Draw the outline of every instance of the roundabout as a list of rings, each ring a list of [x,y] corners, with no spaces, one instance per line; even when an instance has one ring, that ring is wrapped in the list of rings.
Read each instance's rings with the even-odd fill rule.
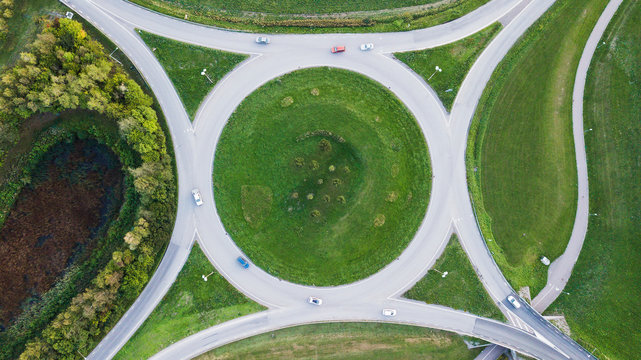
[[[254,43],[254,34],[230,33],[160,16],[118,0],[100,2],[67,0],[67,4],[107,34],[131,58],[156,94],[168,120],[175,148],[179,179],[179,204],[175,230],[167,252],[154,276],[134,305],[91,354],[89,358],[110,358],[127,340],[159,301],[172,283],[185,260],[193,241],[197,239],[214,266],[229,282],[249,297],[266,306],[269,310],[221,324],[182,340],[160,352],[154,358],[187,358],[224,344],[259,333],[303,323],[338,321],[392,321],[381,314],[382,308],[394,308],[398,312],[393,322],[436,328],[481,338],[539,358],[591,358],[587,352],[544,320],[541,316],[524,303],[517,312],[504,300],[514,292],[494,263],[478,229],[467,191],[464,159],[467,131],[475,106],[492,71],[513,43],[555,1],[536,0],[521,9],[479,58],[461,87],[450,117],[423,80],[393,59],[391,52],[410,49],[421,49],[441,45],[469,35],[496,21],[520,3],[515,0],[493,0],[473,13],[446,24],[419,31],[394,34],[274,36],[270,46],[261,48]],[[245,98],[268,82],[293,71],[321,66],[329,66],[357,72],[388,88],[416,119],[429,145],[432,171],[431,195],[426,214],[412,240],[397,258],[369,277],[353,276],[361,280],[334,287],[318,287],[295,284],[278,278],[258,266],[242,269],[235,260],[242,253],[223,226],[225,216],[217,213],[214,200],[216,184],[212,184],[215,148],[219,141],[224,141],[224,125]],[[250,58],[221,80],[203,103],[192,126],[169,79],[135,32],[137,28],[176,39],[211,47],[250,54]],[[508,325],[452,309],[410,301],[399,297],[434,264],[452,232],[456,232],[476,271],[490,295],[513,325]],[[322,188],[302,185],[293,181],[284,193],[276,193],[271,184],[239,182],[240,211],[236,215],[243,221],[266,218],[267,206],[259,206],[246,213],[242,212],[243,192],[246,202],[289,197],[282,209],[294,211],[293,192],[307,195]],[[323,139],[308,142],[304,141],[301,151],[287,155],[282,166],[305,165],[315,160]],[[353,51],[334,56],[327,50],[339,41],[354,50],[362,42],[376,41],[376,50],[366,53]],[[358,168],[357,152],[364,151],[355,146],[344,150],[339,158],[346,165]],[[195,208],[189,195],[192,188],[201,188],[205,206]],[[289,109],[300,103],[291,95],[279,97],[274,105]],[[360,171],[354,177],[341,179],[361,192]],[[311,306],[305,301],[311,296],[322,298],[322,306]],[[377,211],[371,224],[389,225],[387,215],[384,222]],[[332,149],[340,149],[341,143],[330,135],[327,139]],[[301,131],[297,137],[309,131],[328,129],[321,128]],[[341,132],[335,136],[350,139]]]
[[[399,256],[411,239],[423,219],[427,207],[431,177],[425,140],[415,120],[393,95],[384,88],[361,75],[330,68],[312,68],[287,74],[265,84],[241,103],[224,128],[216,150],[213,179],[216,208],[226,230],[247,256],[258,266],[275,276],[296,283],[325,286],[352,282],[371,275]]]

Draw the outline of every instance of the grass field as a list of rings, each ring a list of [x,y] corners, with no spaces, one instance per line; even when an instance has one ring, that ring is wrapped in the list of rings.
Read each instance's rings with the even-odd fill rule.
[[[622,3],[604,36],[593,58],[587,80],[584,102],[584,126],[586,130],[586,141],[590,194],[590,211],[599,215],[591,218],[582,252],[565,289],[570,295],[562,295],[551,307],[551,312],[559,312],[565,315],[575,338],[580,339],[587,349],[598,348],[597,356],[602,359],[637,359],[641,350],[641,286],[641,274],[639,267],[641,256],[641,229],[638,224],[641,219],[641,113],[641,26],[641,2],[627,0]]]
[[[454,20],[478,8],[490,0],[454,0],[450,1],[424,0],[372,0],[344,1],[286,0],[277,2],[265,0],[242,1],[234,0],[213,0],[209,1],[191,0],[132,0],[134,3],[171,16],[218,27],[246,30],[257,32],[278,33],[288,32],[301,33],[369,32],[404,31],[433,26]],[[403,7],[425,4],[432,6],[407,9]]]
[[[202,276],[210,273],[215,270],[198,245],[195,244],[185,265],[167,294],[143,324],[117,355],[114,359],[146,359],[171,344],[181,339],[212,326],[238,317],[265,309],[248,299],[227,282],[223,277],[216,272],[209,276],[207,282],[203,281]]]
[[[383,360],[388,359],[418,359],[445,360],[455,359],[460,360],[473,359],[481,350],[468,350],[461,337],[455,334],[423,328],[401,325],[370,323],[330,323],[295,327],[256,336],[227,345],[200,356],[196,360],[249,359],[259,359],[263,360],[276,359],[369,359]]]
[[[449,272],[444,279],[439,272],[431,270],[404,295],[404,297],[425,302],[429,304],[437,304],[472,313],[481,316],[504,321],[504,317],[487,293],[478,278],[456,236],[453,235],[443,254],[436,262],[433,268],[442,272]]]
[[[475,34],[451,44],[424,50],[394,54],[395,57],[406,64],[427,81],[439,97],[446,109],[450,111],[461,84],[476,59],[502,27],[499,23],[495,23]],[[437,65],[443,72],[436,73],[435,69]]]
[[[470,132],[470,141],[467,154],[468,181],[481,227],[490,249],[506,277],[516,289],[526,285],[530,286],[532,295],[536,295],[546,283],[548,269],[538,260],[542,255],[555,260],[564,250],[570,237],[576,210],[576,168],[572,129],[571,104],[575,73],[585,42],[608,0],[572,1],[556,2],[541,19],[534,24],[503,60],[492,77],[480,101]]]
[[[245,100],[231,117],[222,134],[216,152],[214,167],[214,193],[218,211],[227,231],[248,256],[259,266],[274,275],[295,282],[319,285],[333,285],[355,281],[374,273],[399,255],[412,238],[424,216],[429,197],[431,178],[428,153],[422,133],[415,120],[396,98],[380,85],[358,74],[330,68],[316,68],[299,71],[280,77],[263,86]]]
[[[201,103],[217,82],[248,56],[188,44],[169,39],[139,30],[139,34],[157,58],[173,83],[182,101],[189,116],[192,121]],[[207,69],[206,73],[208,77],[201,75],[202,69]]]
[[[353,11],[378,10],[427,4],[434,3],[440,0],[353,0],[349,1],[337,0],[327,0],[320,2],[316,0],[281,0],[277,2],[268,0],[164,0],[174,6],[190,10],[198,11],[219,10],[231,12],[261,12],[279,14],[312,14],[335,13]]]
[[[24,47],[32,41],[39,29],[37,25],[37,18],[48,15],[53,12],[63,13],[69,9],[56,0],[23,0],[21,1],[14,1],[14,15],[8,22],[9,32],[6,39],[0,42],[0,68],[12,64],[17,58],[20,52],[24,51]]]

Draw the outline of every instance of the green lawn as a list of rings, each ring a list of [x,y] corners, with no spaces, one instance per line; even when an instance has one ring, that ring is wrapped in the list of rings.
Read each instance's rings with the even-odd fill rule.
[[[165,14],[179,18],[214,26],[260,32],[278,33],[282,32],[311,33],[403,31],[428,27],[454,20],[478,8],[490,0],[457,0],[440,2],[436,0],[361,0],[351,1],[333,0],[327,1],[305,0],[285,0],[281,1],[261,0],[242,1],[238,0],[131,0],[137,4]],[[425,4],[434,6],[405,9],[403,7]]]
[[[215,85],[220,80],[237,65],[248,56],[188,44],[169,39],[139,30],[140,35],[164,68],[175,87],[182,101],[189,116],[192,121],[202,101]],[[208,77],[200,75],[204,68]]]
[[[571,104],[575,73],[585,42],[608,0],[570,0],[556,3],[524,36],[507,55],[493,75],[481,99],[471,128],[467,159],[469,184],[481,228],[498,265],[514,287],[530,286],[532,295],[536,295],[546,283],[548,269],[538,260],[542,255],[554,260],[564,251],[570,236],[575,217],[577,193],[576,182],[576,166],[572,130]]]
[[[16,0],[14,3],[14,15],[8,22],[9,32],[6,39],[0,42],[0,68],[9,65],[15,61],[26,45],[30,43],[35,36],[39,31],[39,27],[37,21],[39,17],[48,15],[52,12],[64,14],[68,8],[56,0]]]
[[[443,278],[441,273],[431,270],[404,295],[404,297],[425,302],[429,304],[438,304],[465,311],[481,316],[504,321],[505,319],[502,314],[484,289],[457,238],[454,234],[443,253],[432,268],[442,272],[448,271],[447,277]]]
[[[414,118],[389,91],[366,77],[342,70],[327,68],[314,68],[291,73],[269,82],[247,98],[231,117],[222,134],[216,152],[214,167],[214,193],[219,214],[227,231],[248,256],[259,266],[274,275],[295,282],[319,285],[334,285],[355,281],[374,273],[398,256],[412,238],[424,216],[429,198],[431,176],[428,153],[424,137]]]
[[[374,323],[329,323],[294,327],[256,336],[218,348],[196,358],[197,360],[248,359],[339,359],[362,360],[407,359],[456,360],[474,359],[480,350],[468,350],[461,337],[450,333],[412,326]]]
[[[164,2],[172,4],[173,6],[195,11],[221,10],[232,12],[240,12],[244,11],[253,12],[261,12],[279,14],[312,14],[333,13],[353,11],[377,10],[428,4],[437,2],[439,0],[353,0],[349,1],[337,0],[327,0],[320,2],[316,0],[281,0],[277,2],[269,0],[165,0]]]
[[[586,138],[590,195],[590,211],[599,215],[591,218],[582,251],[566,289],[571,295],[562,295],[551,307],[551,312],[565,315],[575,338],[580,339],[587,349],[598,348],[596,355],[603,359],[637,359],[641,350],[641,295],[639,263],[641,256],[641,229],[638,224],[641,219],[641,158],[641,73],[641,2],[625,0],[621,5],[602,39],[605,43],[596,50],[587,79],[584,102],[584,123]]]
[[[119,352],[114,359],[146,359],[171,344],[181,339],[212,326],[241,316],[263,310],[262,306],[251,301],[233,287],[220,275],[216,272],[198,245],[195,244],[186,263],[167,294],[135,334]],[[207,275],[213,271],[206,282],[202,279],[202,275]]]
[[[495,23],[475,34],[451,44],[424,50],[393,54],[396,58],[405,63],[427,81],[437,94],[448,111],[450,111],[461,84],[469,70],[480,54],[502,27],[499,23]],[[443,70],[437,74],[435,69],[436,65]]]

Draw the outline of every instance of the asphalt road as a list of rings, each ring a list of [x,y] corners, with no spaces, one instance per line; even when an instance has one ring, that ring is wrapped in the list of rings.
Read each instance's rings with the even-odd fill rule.
[[[353,321],[386,322],[404,324],[448,330],[452,331],[451,324],[456,324],[455,332],[480,337],[485,340],[505,344],[505,339],[510,339],[511,346],[523,353],[542,359],[566,359],[551,347],[543,343],[532,342],[533,335],[493,320],[481,319],[471,315],[446,308],[408,300],[384,300],[386,301],[367,303],[355,302],[330,306],[323,305],[319,307],[307,304],[293,308],[272,310],[251,315],[208,329],[176,343],[153,356],[153,360],[166,359],[191,358],[200,354],[210,348],[221,346],[238,339],[297,325],[322,322]],[[388,319],[380,313],[383,307],[397,308],[397,316]]]
[[[196,232],[198,241],[216,269],[235,286],[249,297],[271,309],[267,312],[253,315],[211,328],[175,344],[158,354],[158,358],[187,358],[222,344],[275,328],[320,321],[383,321],[379,311],[390,303],[399,309],[399,314],[393,321],[448,330],[483,338],[536,357],[547,359],[563,358],[562,352],[576,359],[590,357],[580,346],[561,334],[538,314],[525,306],[519,311],[512,312],[501,302],[513,291],[494,263],[477,228],[467,189],[464,158],[468,128],[479,98],[492,71],[522,33],[552,4],[555,0],[534,0],[524,7],[486,49],[475,64],[461,87],[450,117],[423,80],[391,57],[391,52],[421,49],[445,44],[477,32],[506,14],[520,2],[515,0],[494,0],[468,15],[446,24],[412,32],[375,34],[272,35],[272,44],[263,47],[253,42],[255,35],[214,29],[162,16],[119,0],[62,0],[106,34],[134,63],[155,93],[167,119],[176,154],[179,180],[179,207],[170,248],[158,269],[136,303],[90,355],[91,360],[112,358],[146,318],[169,288],[185,261]],[[302,68],[316,66],[333,66],[362,73],[389,88],[410,110],[423,130],[429,148],[434,179],[427,214],[414,239],[400,257],[376,274],[355,283],[331,288],[317,288],[289,283],[278,279],[253,266],[248,270],[242,269],[234,260],[241,252],[225,232],[214,205],[212,176],[215,146],[227,119],[242,100],[261,85],[277,76]],[[496,303],[517,325],[536,330],[535,336],[513,327],[447,308],[413,304],[398,298],[425,274],[442,252],[453,230],[457,232],[482,282]],[[136,34],[136,28],[190,43],[253,55],[220,81],[203,103],[192,126],[171,82],[153,55]],[[191,200],[191,188],[200,188],[206,205],[197,208]],[[312,308],[304,301],[310,294],[324,299],[323,307]],[[346,45],[349,51],[338,55],[329,53],[329,47],[337,44]],[[359,52],[356,47],[363,42],[375,42],[376,48],[369,52]]]

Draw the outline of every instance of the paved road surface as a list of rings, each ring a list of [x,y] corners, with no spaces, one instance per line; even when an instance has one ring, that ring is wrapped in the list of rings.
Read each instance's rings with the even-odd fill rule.
[[[478,31],[509,12],[520,1],[510,0],[495,0],[458,20],[428,29],[402,33],[319,35],[274,35],[269,46],[256,45],[251,34],[223,31],[164,17],[120,0],[62,0],[112,39],[134,63],[155,93],[166,116],[175,148],[179,180],[179,206],[171,247],[162,264],[137,302],[89,356],[93,359],[111,358],[136,330],[167,291],[185,260],[196,229],[201,246],[219,272],[246,295],[271,309],[267,315],[258,315],[224,324],[225,332],[234,335],[225,342],[251,335],[245,323],[266,319],[260,328],[266,329],[316,321],[361,319],[381,322],[379,311],[386,301],[396,301],[399,307],[406,303],[396,299],[422,277],[444,248],[454,227],[478,274],[493,299],[505,313],[509,311],[502,301],[513,292],[493,261],[477,228],[467,190],[464,157],[468,128],[477,102],[492,71],[521,34],[552,4],[555,0],[534,0],[524,7],[486,49],[467,76],[455,101],[451,117],[447,115],[439,101],[420,78],[389,56],[390,52],[425,48],[449,43]],[[301,68],[321,65],[332,66],[359,72],[381,83],[395,93],[414,115],[422,129],[429,147],[434,176],[432,193],[426,217],[413,240],[400,257],[375,275],[349,285],[327,288],[317,288],[292,284],[273,277],[256,267],[244,271],[234,260],[240,251],[226,234],[215,210],[211,178],[215,146],[228,117],[243,99],[261,85],[277,76]],[[141,28],[168,37],[201,45],[253,55],[221,81],[202,105],[192,126],[170,80],[152,54],[136,34],[133,28]],[[395,321],[445,329],[480,337],[541,358],[558,358],[562,352],[574,358],[588,358],[588,354],[574,342],[560,334],[538,314],[527,307],[508,314],[514,322],[536,330],[535,337],[512,327],[441,307],[415,307],[408,309],[409,317],[404,320],[399,313]],[[205,351],[216,345],[216,336],[204,339],[200,333],[176,345],[165,349],[175,358]],[[205,205],[199,208],[191,204],[190,191],[196,187],[201,189]],[[322,309],[310,310],[305,300],[311,294],[324,299]],[[329,54],[329,47],[336,44],[347,44],[348,52],[337,55]],[[361,52],[356,49],[361,42],[376,42],[375,51]],[[461,330],[461,317],[475,325]]]
[[[304,323],[314,323],[326,321],[355,321],[390,322],[448,330],[452,331],[451,324],[456,324],[455,332],[481,337],[486,340],[502,343],[509,338],[511,346],[524,353],[543,359],[566,359],[556,351],[544,343],[532,342],[533,335],[492,320],[481,319],[466,313],[413,301],[387,300],[379,303],[366,303],[356,302],[331,306],[324,304],[320,307],[307,304],[295,308],[272,310],[248,316],[205,330],[174,344],[152,357],[153,360],[185,358],[196,356],[210,348],[224,345],[234,340]],[[383,316],[380,310],[385,307],[397,308],[397,315],[391,319]]]

